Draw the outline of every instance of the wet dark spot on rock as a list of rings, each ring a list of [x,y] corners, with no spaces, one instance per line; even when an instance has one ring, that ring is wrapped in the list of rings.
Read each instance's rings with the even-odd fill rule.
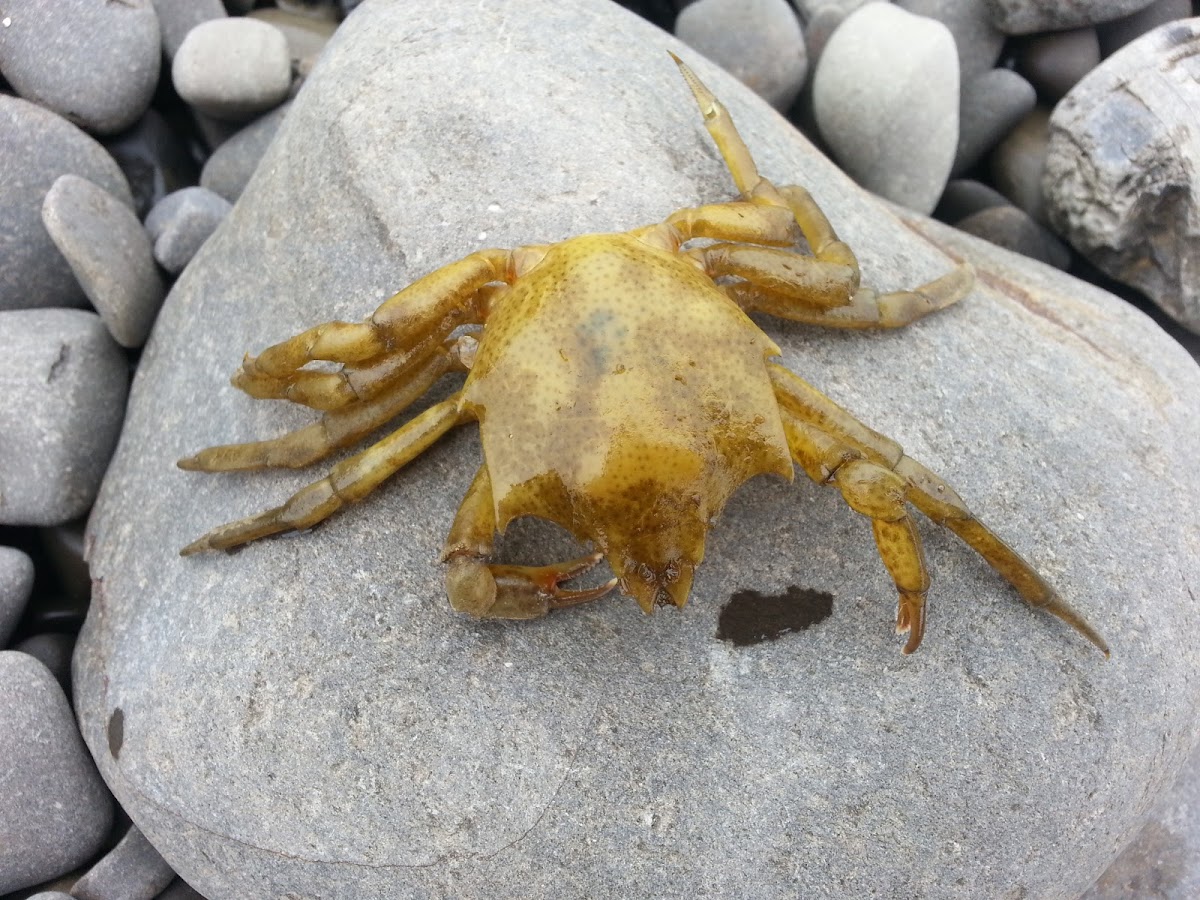
[[[123,745],[124,733],[124,714],[122,708],[118,707],[111,713],[107,728],[107,735],[110,754],[115,762],[118,758]]]
[[[805,629],[824,620],[832,614],[833,594],[792,586],[780,595],[766,595],[754,590],[745,590],[734,593],[722,609],[718,622],[717,639],[731,642],[736,646],[747,646],[778,638],[787,633]]]

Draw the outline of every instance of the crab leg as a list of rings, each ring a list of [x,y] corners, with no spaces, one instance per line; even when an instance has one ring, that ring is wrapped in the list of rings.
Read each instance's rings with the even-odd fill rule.
[[[211,447],[177,463],[180,469],[211,472],[261,469],[271,467],[301,468],[326,457],[336,450],[352,445],[405,410],[418,399],[446,372],[467,368],[461,360],[464,347],[474,347],[474,338],[462,337],[446,343],[407,374],[405,379],[377,397],[340,410],[327,412],[315,423],[273,439]]]
[[[922,567],[919,539],[903,534],[895,516],[894,491],[937,524],[952,530],[1015,588],[1026,603],[1065,621],[1108,656],[1107,642],[1020,555],[974,517],[960,497],[945,481],[904,454],[900,445],[870,429],[811,386],[782,366],[769,364],[769,373],[784,416],[785,430],[794,458],[817,483],[836,482],[851,506],[860,511],[870,507],[881,555],[900,588],[902,602],[897,624],[915,627],[916,598],[906,600],[905,593],[917,580],[902,584],[889,557],[900,567]],[[914,650],[912,631],[905,653]],[[889,524],[881,537],[880,519]],[[845,485],[849,483],[852,493],[847,497]]]
[[[336,465],[326,477],[301,489],[280,506],[217,528],[185,547],[180,553],[185,556],[207,550],[224,549],[250,542],[275,533],[311,528],[346,505],[362,499],[383,481],[416,457],[450,429],[465,419],[459,408],[460,395],[455,395],[431,407],[382,440]]]
[[[490,476],[485,464],[480,466],[461,504],[446,540],[442,560],[449,563],[446,575],[447,592],[452,608],[479,618],[529,619],[543,616],[551,610],[575,605],[597,599],[609,593],[618,583],[615,578],[600,586],[584,590],[563,590],[559,583],[589,571],[603,556],[598,552],[572,561],[540,567],[490,564],[485,561],[492,553],[496,528],[496,521]]]

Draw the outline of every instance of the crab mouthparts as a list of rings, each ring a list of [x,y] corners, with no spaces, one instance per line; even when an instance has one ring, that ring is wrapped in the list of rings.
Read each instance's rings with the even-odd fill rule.
[[[693,562],[680,559],[673,559],[660,566],[653,566],[626,558],[620,567],[614,566],[614,570],[622,572],[619,581],[620,590],[634,598],[647,614],[652,613],[656,606],[672,606],[682,608],[688,602],[695,567],[700,560]]]

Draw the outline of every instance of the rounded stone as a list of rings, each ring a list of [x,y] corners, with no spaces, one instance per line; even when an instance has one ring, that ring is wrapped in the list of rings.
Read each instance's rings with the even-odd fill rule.
[[[281,103],[287,96],[291,81],[291,62],[286,38],[278,29],[264,22],[244,17],[209,20],[195,26],[187,34],[176,53],[172,66],[173,83],[180,96],[202,113],[223,120],[244,121]]]
[[[1017,55],[1018,68],[1044,99],[1052,103],[1063,97],[1078,81],[1100,63],[1100,47],[1096,29],[1088,27],[1055,32],[1033,36],[1021,42]]]
[[[886,198],[918,212],[931,212],[948,179],[958,143],[959,80],[957,54],[951,32],[941,23],[912,14],[887,3],[869,3],[847,17],[828,40],[815,71],[813,87],[814,114],[821,133],[840,165],[861,185]]]
[[[1150,5],[1155,0],[985,0],[993,23],[1000,31],[1010,35],[1021,35],[1045,31],[1056,31],[1108,22],[1134,13]]]
[[[208,21],[226,18],[227,14],[225,7],[220,0],[153,0],[160,26],[163,50],[168,60],[173,60],[179,48],[187,35],[194,27]]]
[[[963,82],[991,69],[999,58],[1006,36],[992,25],[986,0],[897,0],[897,6],[912,13],[940,21],[949,29],[954,37],[959,59],[960,77]]]
[[[987,184],[971,179],[954,179],[949,182],[934,212],[934,217],[941,221],[952,225],[971,214],[990,207],[1010,205],[1008,199]]]
[[[990,69],[964,82],[962,88],[959,141],[952,171],[952,175],[960,175],[974,166],[1024,119],[1035,108],[1037,97],[1034,87],[1018,74],[1006,69]]]
[[[233,208],[224,198],[203,187],[190,187],[167,196],[151,211],[145,222],[146,229],[154,243],[154,258],[169,272],[176,274],[184,268]]]
[[[0,333],[6,337],[6,352],[0,356],[0,421],[5,423],[4,440],[0,442],[0,525],[55,525],[77,518],[89,509],[117,441],[123,419],[128,379],[128,361],[96,314],[79,310],[44,309],[0,312]]]
[[[1103,272],[1143,292],[1178,323],[1200,334],[1200,146],[1200,55],[1192,52],[1200,38],[1200,17],[1163,25],[1132,42],[1103,62],[1058,104],[1049,120],[1044,185],[1048,217],[1056,230]]]
[[[151,841],[204,896],[455,897],[977,897],[1078,895],[1119,850],[1189,756],[1200,699],[1200,611],[1188,596],[1200,589],[1200,499],[1191,460],[1199,440],[1200,371],[1185,352],[1128,305],[1069,276],[872,198],[845,178],[749,89],[701,58],[694,68],[731,112],[766,178],[809,185],[840,236],[859,254],[865,283],[886,291],[922,284],[968,258],[980,268],[976,290],[960,304],[902,330],[879,333],[836,332],[757,317],[789,367],[952,481],[979,515],[1038,565],[1114,644],[1111,662],[1057,622],[1025,608],[995,573],[945,530],[920,522],[935,575],[929,631],[920,652],[904,659],[893,631],[895,594],[865,522],[829,487],[756,478],[738,492],[713,527],[689,607],[648,615],[618,596],[531,622],[479,622],[452,612],[445,600],[440,547],[482,456],[473,423],[449,434],[366,498],[313,532],[181,560],[176,550],[219,522],[261,511],[329,472],[333,459],[307,470],[219,476],[176,471],[173,461],[214,443],[261,438],[318,421],[309,409],[251,400],[227,383],[243,356],[326,320],[359,321],[399,288],[473,251],[645,226],[680,208],[736,196],[693,101],[666,54],[680,44],[606,0],[511,0],[483,15],[455,0],[432,0],[418,23],[405,4],[365,3],[342,25],[231,216],[177,283],[142,362],[124,437],[89,528],[98,595],[76,652],[76,694],[83,730],[110,784]],[[723,606],[743,593],[832,595],[832,615],[774,639],[738,645],[717,636]],[[498,559],[538,565],[583,552],[560,532],[522,521],[509,528]],[[448,376],[412,413],[458,389],[462,375]],[[521,53],[489,53],[501,24]]]
[[[43,202],[42,219],[47,231],[70,265],[86,294],[117,341],[124,347],[135,348],[144,345],[165,294],[165,287],[154,261],[150,240],[141,224],[131,210],[103,189],[76,175],[63,175],[55,182]]]
[[[34,565],[29,555],[15,547],[0,546],[0,649],[6,646],[19,621],[32,590],[34,577]]]
[[[71,894],[77,900],[110,900],[114,898],[155,898],[175,879],[175,873],[136,826],[131,826],[115,847],[94,864],[72,887]]]
[[[0,94],[0,185],[0,286],[0,310],[42,307],[83,306],[87,301],[66,260],[62,257],[41,223],[41,210],[44,197],[58,177],[71,172],[100,185],[128,205],[132,205],[129,187],[118,165],[99,143],[63,118],[26,101]]]
[[[1024,211],[1014,206],[1006,205],[990,207],[967,216],[955,223],[955,227],[1009,250],[1064,270],[1070,265],[1071,257],[1069,250],[1050,232],[1036,222]]]
[[[253,175],[291,105],[284,104],[246,126],[221,144],[207,160],[201,172],[200,185],[233,203],[238,199]]]
[[[777,109],[787,110],[801,90],[808,69],[804,36],[795,12],[786,0],[698,0],[682,10],[676,19],[674,33],[679,39],[735,75]]]
[[[83,863],[100,849],[113,819],[113,803],[79,735],[72,710],[60,686],[42,664],[24,652],[0,651],[0,758],[0,813],[5,824],[5,839],[0,846],[0,891],[7,892],[33,886],[65,873]]]
[[[83,128],[103,134],[115,133],[134,123],[148,107],[157,84],[161,53],[159,25],[151,0],[123,0],[114,3],[89,0],[5,0],[0,31],[0,70],[19,95],[59,114]]]
[[[1038,222],[1046,223],[1045,201],[1042,188],[1049,140],[1049,110],[1038,105],[1027,115],[992,152],[989,162],[992,181],[999,191]]]
[[[71,660],[75,639],[74,635],[58,632],[46,632],[28,637],[12,648],[35,658],[47,668],[69,697],[71,690]]]

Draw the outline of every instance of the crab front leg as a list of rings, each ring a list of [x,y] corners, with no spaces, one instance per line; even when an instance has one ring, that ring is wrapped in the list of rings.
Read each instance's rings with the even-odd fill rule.
[[[768,369],[782,410],[785,432],[795,460],[815,482],[836,484],[851,507],[871,517],[880,553],[901,594],[896,627],[910,632],[904,653],[911,653],[920,643],[924,619],[924,595],[928,582],[920,539],[906,513],[906,503],[914,506],[933,521],[958,535],[1016,589],[1026,603],[1063,620],[1107,655],[1110,651],[1101,635],[1044,580],[1031,565],[975,517],[954,490],[945,481],[903,453],[900,445],[870,429],[783,366],[771,364]]]
[[[528,619],[541,617],[551,610],[575,605],[597,599],[609,593],[618,583],[615,578],[600,586],[584,590],[564,590],[558,585],[591,569],[603,556],[598,552],[572,561],[540,567],[490,564],[486,562],[493,550],[496,522],[490,476],[485,464],[480,466],[461,504],[446,540],[442,561],[448,562],[445,585],[452,608],[479,618]]]
[[[460,395],[456,394],[446,400],[432,406],[384,439],[336,465],[326,477],[299,490],[281,506],[219,527],[190,544],[180,552],[184,556],[208,550],[231,548],[276,533],[311,528],[348,504],[362,499],[383,481],[415,458],[439,438],[466,418],[460,407]]]

